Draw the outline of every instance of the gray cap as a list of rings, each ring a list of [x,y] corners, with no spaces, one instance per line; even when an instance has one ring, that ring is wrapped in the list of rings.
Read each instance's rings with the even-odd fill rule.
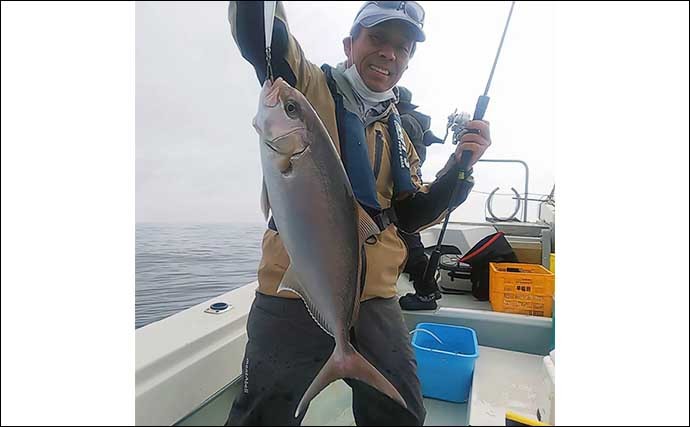
[[[416,33],[415,41],[422,42],[426,39],[423,30],[424,10],[419,4],[413,1],[409,2],[403,1],[397,2],[384,1],[380,2],[366,2],[360,9],[352,26],[359,24],[366,28],[370,28],[386,21],[393,20],[401,20],[409,23]]]

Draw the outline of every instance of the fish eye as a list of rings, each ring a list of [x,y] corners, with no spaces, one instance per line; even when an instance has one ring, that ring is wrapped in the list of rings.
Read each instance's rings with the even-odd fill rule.
[[[285,105],[284,109],[286,113],[290,118],[295,119],[298,117],[299,108],[297,104],[294,100],[288,100]]]

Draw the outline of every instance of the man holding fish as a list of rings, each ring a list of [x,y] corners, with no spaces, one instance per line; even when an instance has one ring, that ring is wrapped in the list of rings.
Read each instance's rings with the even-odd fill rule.
[[[403,129],[395,105],[398,95],[396,86],[420,42],[424,41],[424,9],[414,1],[371,1],[364,3],[355,17],[350,34],[342,40],[346,61],[334,67],[311,64],[289,30],[283,5],[278,2],[274,17],[270,57],[265,51],[263,2],[230,2],[229,15],[232,35],[243,56],[254,66],[259,82],[263,84],[254,126],[259,134],[263,177],[262,208],[269,222],[262,244],[262,257],[258,272],[259,287],[247,321],[248,340],[242,366],[244,388],[231,407],[226,425],[300,425],[311,400],[332,382],[343,378],[353,390],[353,414],[358,425],[423,425],[425,413],[414,355],[396,296],[396,281],[405,264],[408,251],[397,230],[415,233],[442,220],[450,205],[457,206],[467,198],[471,184],[453,193],[458,177],[460,152],[470,149],[474,165],[490,144],[489,123],[474,120],[467,127],[476,133],[467,133],[432,185],[423,185],[418,172],[420,160]]]

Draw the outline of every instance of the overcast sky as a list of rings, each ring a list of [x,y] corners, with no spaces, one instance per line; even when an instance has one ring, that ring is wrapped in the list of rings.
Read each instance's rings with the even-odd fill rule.
[[[242,58],[231,36],[227,16],[227,2],[136,2],[136,222],[263,222],[259,202],[261,174],[257,134],[250,124],[256,111],[260,86],[251,66]],[[530,168],[530,193],[548,193],[554,183],[553,98],[553,9],[550,3],[517,2],[489,94],[491,100],[484,119],[490,121],[493,143],[484,158],[526,160]],[[511,2],[421,2],[428,14],[425,22],[426,42],[420,44],[400,84],[412,89],[414,102],[432,118],[432,130],[442,137],[447,116],[456,108],[472,113],[478,96],[483,93]],[[318,2],[286,2],[289,25],[308,58],[317,65],[343,61],[342,38],[347,34],[361,2]],[[451,217],[456,220],[484,220],[486,194],[498,186],[504,194],[513,187],[522,192],[524,178],[521,166],[481,163],[475,167],[476,191]],[[449,143],[430,147],[423,169],[424,178],[431,180],[455,148]],[[512,200],[503,196],[494,203],[494,213],[504,216],[512,212]],[[530,207],[529,220],[536,217],[536,203]]]

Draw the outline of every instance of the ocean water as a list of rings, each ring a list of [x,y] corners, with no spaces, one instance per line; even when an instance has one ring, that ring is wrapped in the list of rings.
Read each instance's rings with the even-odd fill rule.
[[[256,280],[256,274],[260,257],[261,239],[266,228],[264,224],[136,224],[136,252],[135,329],[172,315],[209,299]]]

